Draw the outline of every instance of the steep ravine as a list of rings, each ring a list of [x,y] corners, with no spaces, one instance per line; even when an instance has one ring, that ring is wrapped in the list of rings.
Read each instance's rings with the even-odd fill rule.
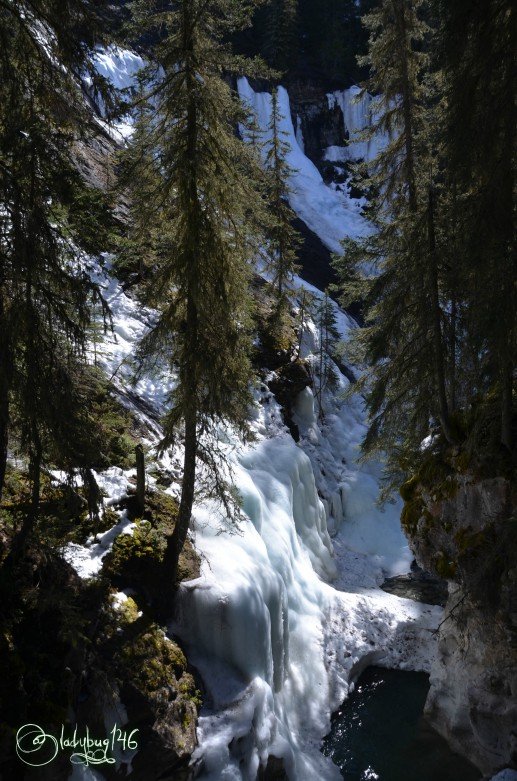
[[[412,558],[399,524],[400,501],[381,512],[377,506],[380,466],[358,464],[358,446],[364,430],[364,413],[360,400],[342,400],[350,381],[338,370],[338,389],[325,397],[325,418],[319,420],[309,388],[293,400],[294,419],[301,438],[297,445],[284,425],[280,406],[265,384],[258,390],[252,415],[256,442],[244,447],[230,430],[219,434],[233,464],[232,479],[243,499],[243,517],[238,530],[227,528],[219,507],[201,502],[197,507],[192,540],[202,559],[200,578],[183,583],[176,612],[168,630],[183,639],[189,660],[202,673],[205,689],[205,704],[198,726],[199,745],[194,754],[195,766],[205,780],[287,777],[293,781],[340,778],[339,772],[319,751],[321,740],[329,729],[330,717],[348,693],[350,684],[369,663],[402,669],[429,670],[437,654],[435,633],[443,610],[385,593],[379,587],[385,577],[407,572]],[[345,147],[345,139],[369,119],[369,98],[353,103],[356,90],[320,95],[308,101],[300,93],[291,107],[286,90],[279,90],[286,134],[291,145],[292,207],[325,251],[306,255],[306,276],[322,286],[326,283],[328,253],[340,251],[340,239],[369,230],[348,180],[347,162],[374,153],[357,142]],[[101,350],[103,367],[112,376],[136,416],[147,410],[151,464],[172,480],[167,492],[178,494],[180,451],[157,460],[154,450],[159,432],[156,422],[174,376],[143,377],[130,397],[125,393],[130,374],[129,361],[150,315],[110,275],[109,263],[97,271],[114,311],[115,338],[107,337]],[[240,95],[256,109],[260,125],[267,128],[270,95],[254,92],[244,78],[239,83]],[[315,325],[309,322],[303,338],[303,359],[314,366],[318,343]],[[104,555],[106,550],[73,551],[76,565]],[[356,324],[336,307],[339,328],[344,339]],[[101,480],[109,495],[129,478],[122,473],[113,480]],[[297,285],[322,294],[300,279]]]

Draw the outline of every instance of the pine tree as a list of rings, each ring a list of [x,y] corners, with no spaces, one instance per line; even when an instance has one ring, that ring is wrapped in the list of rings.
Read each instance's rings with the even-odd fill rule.
[[[292,68],[297,59],[298,27],[298,0],[270,0],[266,9],[266,28],[264,50],[265,57],[269,65],[280,73],[284,73]]]
[[[337,327],[337,322],[333,303],[329,297],[328,291],[325,291],[324,297],[318,303],[315,314],[315,323],[319,336],[319,342],[317,356],[317,370],[314,376],[314,395],[318,404],[318,414],[321,421],[324,417],[323,396],[325,391],[335,389],[337,382],[337,378],[332,359],[340,336]]]
[[[362,378],[371,419],[364,450],[388,449],[392,476],[399,467],[402,474],[422,457],[418,443],[431,426],[439,425],[444,444],[463,447],[472,458],[494,460],[500,442],[507,457],[515,448],[515,362],[517,358],[515,215],[515,105],[515,77],[517,24],[512,4],[498,0],[485,5],[391,1],[383,3],[365,19],[370,31],[370,53],[366,61],[374,69],[369,88],[380,95],[376,129],[391,130],[391,143],[372,165],[368,182],[376,193],[371,210],[375,231],[363,241],[345,241],[345,254],[334,262],[345,288],[344,301],[365,300],[367,327],[356,336],[358,354],[373,370],[371,379]],[[420,20],[424,15],[432,27],[428,30]]]
[[[62,417],[74,414],[71,392],[80,362],[84,359],[85,331],[89,318],[89,301],[99,293],[82,269],[80,247],[98,248],[90,223],[83,221],[78,203],[86,197],[93,203],[92,192],[84,185],[73,160],[73,139],[88,122],[88,111],[75,75],[87,67],[87,46],[92,34],[90,4],[78,1],[68,4],[49,2],[0,4],[0,198],[3,206],[0,221],[0,243],[2,258],[0,277],[0,443],[0,495],[3,486],[9,437],[14,431],[28,460],[33,497],[18,542],[21,549],[33,526],[38,512],[41,463],[50,446],[57,447]],[[93,230],[103,235],[98,223]]]
[[[437,241],[437,214],[429,135],[429,85],[424,77],[428,59],[424,50],[430,30],[422,20],[424,4],[421,0],[385,0],[363,20],[370,32],[369,53],[362,61],[372,69],[368,89],[376,95],[376,117],[369,134],[385,132],[391,140],[370,166],[365,185],[376,193],[369,211],[375,230],[363,240],[345,240],[343,257],[336,258],[335,267],[345,287],[344,303],[350,303],[360,295],[365,296],[366,328],[359,331],[356,338],[366,365],[373,367],[372,377],[362,379],[370,415],[370,424],[364,445],[366,451],[387,448],[395,461],[400,450],[415,452],[432,419],[439,419],[445,436],[452,439],[445,366],[443,264]]]
[[[304,288],[302,288],[299,300],[299,308],[297,318],[298,344],[297,345],[297,358],[300,359],[301,357],[303,337],[306,330],[310,322],[311,313],[314,307],[314,295]]]
[[[517,255],[515,241],[516,117],[517,17],[513,3],[503,0],[492,0],[486,3],[439,4],[441,28],[441,56],[444,74],[445,133],[444,142],[447,175],[461,208],[455,229],[460,250],[458,257],[458,283],[463,293],[462,324],[464,331],[463,344],[475,346],[476,371],[470,374],[468,395],[480,394],[486,399],[493,397],[498,400],[499,421],[491,420],[485,424],[497,430],[501,444],[511,453],[515,446],[514,415],[514,375],[517,362]]]
[[[364,4],[353,0],[299,0],[299,12],[303,51],[317,69],[322,71],[329,79],[353,79],[357,71],[356,56],[358,52],[363,51],[365,35],[360,22],[361,8]]]
[[[297,252],[300,242],[300,236],[293,226],[294,214],[289,204],[289,179],[293,172],[286,159],[290,147],[284,139],[285,134],[281,129],[282,117],[278,100],[278,89],[273,88],[271,98],[271,116],[268,128],[270,135],[265,161],[267,176],[267,198],[271,213],[268,229],[268,244],[269,270],[271,274],[275,301],[272,326],[273,330],[281,330],[288,312],[289,302],[289,294],[292,290],[294,275],[297,271]]]
[[[235,135],[237,125],[246,126],[248,115],[223,74],[245,69],[244,59],[233,57],[225,42],[230,32],[250,22],[252,6],[233,0],[183,0],[175,10],[158,13],[152,21],[163,31],[163,39],[154,52],[157,62],[164,72],[159,85],[150,88],[155,97],[140,125],[126,166],[131,178],[138,175],[138,187],[133,192],[133,210],[155,226],[152,246],[139,248],[148,255],[146,265],[152,264],[152,276],[146,280],[147,302],[159,310],[158,320],[141,345],[142,366],[151,365],[160,357],[177,371],[177,384],[170,396],[161,447],[168,448],[183,430],[184,464],[180,507],[174,531],[168,541],[164,563],[174,583],[180,554],[188,532],[197,482],[201,477],[196,460],[203,461],[209,473],[210,490],[228,503],[228,495],[221,467],[225,459],[217,444],[217,427],[229,423],[245,431],[250,394],[250,272],[262,238],[259,226],[263,221],[263,205],[258,183],[261,179],[258,152]]]

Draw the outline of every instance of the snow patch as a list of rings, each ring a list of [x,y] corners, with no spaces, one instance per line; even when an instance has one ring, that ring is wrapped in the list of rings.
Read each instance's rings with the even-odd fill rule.
[[[119,522],[114,526],[102,534],[97,535],[96,542],[84,546],[74,543],[69,543],[64,547],[63,554],[65,559],[76,571],[81,578],[90,578],[95,576],[100,572],[104,558],[111,549],[116,538],[121,534],[127,534],[132,535],[136,524],[128,519],[127,514],[123,511]]]

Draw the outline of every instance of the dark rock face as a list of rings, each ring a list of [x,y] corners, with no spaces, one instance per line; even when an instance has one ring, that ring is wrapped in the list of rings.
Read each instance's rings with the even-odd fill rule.
[[[272,755],[268,756],[267,766],[260,766],[256,781],[288,781],[288,776],[286,772],[283,760]]]
[[[281,407],[284,421],[295,441],[299,441],[300,435],[297,427],[292,418],[293,410],[293,406],[300,392],[311,384],[310,376],[303,362],[297,360],[285,364],[268,383],[269,388],[276,398]]]
[[[445,574],[449,582],[449,594],[443,623],[440,628],[438,656],[431,672],[431,686],[426,705],[426,714],[431,723],[449,742],[454,749],[466,756],[489,776],[505,767],[517,768],[517,531],[515,519],[516,499],[515,490],[505,478],[494,478],[477,481],[461,475],[447,498],[441,498],[423,493],[424,510],[409,541],[418,561],[425,569]]]
[[[321,290],[325,290],[329,286],[337,282],[337,277],[331,265],[331,254],[329,250],[322,242],[316,234],[311,231],[301,219],[297,218],[293,222],[294,227],[300,234],[302,241],[299,251],[298,262],[300,266],[300,275],[303,279]]]
[[[380,587],[388,593],[422,602],[426,604],[445,606],[447,601],[448,593],[447,583],[442,579],[424,571],[414,561],[410,572],[404,575],[399,575],[392,577],[386,579]]]
[[[194,768],[190,767],[191,756],[197,744],[196,733],[197,709],[191,701],[169,701],[165,692],[163,707],[157,711],[156,718],[152,727],[142,731],[141,747],[132,762],[131,778],[137,781],[151,781],[157,779],[180,781],[188,781],[194,777]]]
[[[326,91],[320,86],[313,86],[309,83],[290,85],[289,92],[292,118],[295,129],[299,129],[303,135],[304,153],[320,168],[324,151],[328,146],[344,146],[348,137],[341,110],[337,105],[330,109]]]
[[[137,751],[124,762],[121,770],[111,766],[102,767],[107,781],[122,777],[131,760],[131,778],[135,781],[153,781],[169,779],[176,781],[190,781],[195,771],[190,763],[192,754],[197,744],[196,729],[199,702],[192,674],[187,671],[187,661],[178,645],[164,636],[160,629],[144,617],[137,617],[136,604],[129,598],[122,615],[122,625],[117,626],[116,633],[102,650],[106,669],[94,668],[89,672],[86,690],[76,709],[76,717],[79,724],[88,725],[93,734],[104,735],[106,731],[106,714],[127,714],[127,726],[122,728],[128,732],[136,730]]]

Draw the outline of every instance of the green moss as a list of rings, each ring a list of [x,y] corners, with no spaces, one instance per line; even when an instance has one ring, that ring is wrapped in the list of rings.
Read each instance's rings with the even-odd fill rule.
[[[149,521],[151,525],[163,535],[171,534],[173,530],[179,509],[177,501],[171,496],[161,491],[153,491],[146,494],[146,507],[143,518]]]
[[[418,475],[414,475],[402,485],[399,490],[401,496],[404,502],[410,502],[415,496],[418,486]]]
[[[453,580],[457,571],[457,563],[448,557],[444,551],[440,551],[436,558],[436,571],[439,576],[447,580]]]
[[[137,521],[133,534],[122,534],[117,537],[103,564],[103,573],[116,585],[134,585],[141,587],[149,584],[149,579],[154,580],[161,567],[166,545],[165,537],[152,527],[150,522],[145,520]]]
[[[470,455],[467,450],[462,450],[454,457],[453,462],[455,468],[459,474],[466,474],[469,470],[472,460]]]
[[[486,533],[486,529],[475,531],[470,527],[466,527],[459,530],[454,536],[454,540],[461,554],[473,551],[486,543],[487,534]]]
[[[128,599],[121,603],[118,608],[120,616],[120,620],[122,625],[128,625],[139,619],[139,612],[138,607],[135,601],[129,596]]]
[[[168,537],[172,534],[177,516],[178,506],[174,498],[160,491],[152,491],[146,497],[146,507],[143,518],[135,518],[136,526],[132,535],[120,535],[115,541],[111,550],[104,559],[103,572],[114,585],[121,587],[131,586],[141,591],[147,592],[151,598],[160,596],[163,592],[163,581],[164,575],[162,567]],[[181,554],[178,569],[178,580],[195,579],[199,574],[199,558],[188,539]]]
[[[143,615],[126,627],[118,649],[113,657],[120,677],[131,680],[132,684],[148,697],[169,686],[178,692],[178,680],[184,678],[186,674],[187,661],[180,647],[173,641],[165,637],[163,631],[154,623]],[[184,691],[190,694],[191,689],[190,680],[192,676],[188,675],[184,685]]]
[[[416,496],[415,498],[405,503],[401,515],[401,521],[403,528],[408,535],[414,534],[416,531],[418,522],[423,514],[423,503],[420,496]]]
[[[450,467],[443,458],[441,453],[432,453],[425,458],[419,468],[416,476],[420,484],[425,487],[435,491],[438,486],[444,483],[452,471]]]

